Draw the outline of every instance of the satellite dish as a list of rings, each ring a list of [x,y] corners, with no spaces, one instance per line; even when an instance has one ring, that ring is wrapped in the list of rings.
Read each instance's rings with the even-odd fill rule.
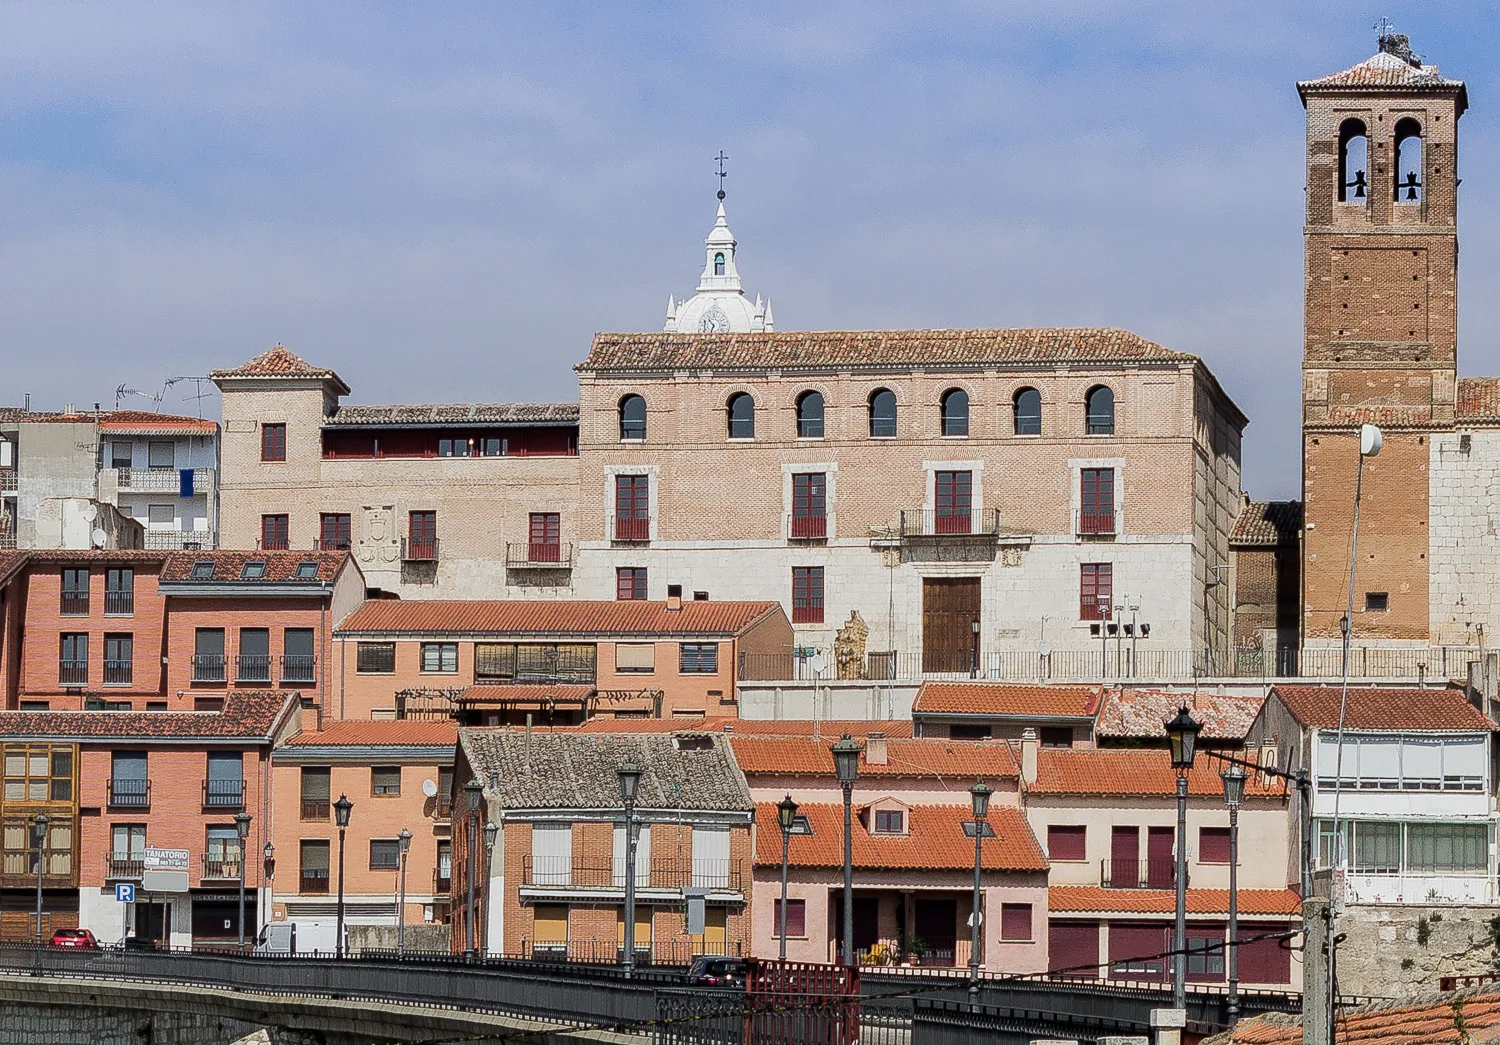
[[[436,797],[438,789],[435,781],[429,778],[422,781],[422,792],[428,798],[432,798]]]
[[[1042,656],[1048,656],[1053,651],[1050,643],[1043,641],[1038,644],[1038,653]]]
[[[93,546],[102,549],[106,544],[108,536],[105,530],[101,528],[95,528],[91,534]]]
[[[92,523],[98,516],[98,509],[97,505],[91,503],[84,506],[82,513],[84,518]]]
[[[1382,431],[1376,426],[1369,424],[1362,424],[1360,432],[1360,455],[1370,457],[1377,456],[1382,449],[1383,439]]]

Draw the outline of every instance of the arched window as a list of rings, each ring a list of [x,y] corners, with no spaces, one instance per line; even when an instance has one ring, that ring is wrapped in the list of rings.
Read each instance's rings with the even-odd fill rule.
[[[1042,430],[1041,411],[1041,397],[1038,390],[1029,387],[1017,390],[1013,397],[1014,432],[1018,435],[1040,435]]]
[[[714,257],[714,275],[721,276],[725,274],[726,261],[724,252],[717,252]]]
[[[1339,135],[1339,155],[1337,199],[1341,202],[1355,202],[1367,199],[1368,139],[1366,125],[1360,120],[1350,118],[1341,123]]]
[[[967,393],[962,389],[951,389],[942,395],[940,402],[941,427],[943,436],[967,436],[969,432],[969,401]]]
[[[737,393],[729,398],[727,405],[728,425],[728,434],[730,438],[741,439],[749,439],[754,437],[755,431],[754,401],[751,395],[744,393]]]
[[[646,402],[642,396],[631,394],[622,398],[619,405],[619,416],[620,438],[624,440],[642,440],[646,438]]]
[[[1115,403],[1113,391],[1105,386],[1094,386],[1086,395],[1086,415],[1087,433],[1091,435],[1113,435],[1115,430]]]
[[[869,434],[873,437],[894,437],[897,433],[897,401],[893,392],[887,389],[876,389],[869,398]]]
[[[1421,200],[1423,162],[1423,148],[1420,125],[1417,120],[1407,117],[1398,121],[1394,130],[1395,144],[1394,169],[1395,173],[1394,198],[1397,202],[1417,202]]]
[[[796,401],[797,433],[800,438],[822,438],[824,434],[824,400],[821,394],[815,391],[808,391],[801,394]]]

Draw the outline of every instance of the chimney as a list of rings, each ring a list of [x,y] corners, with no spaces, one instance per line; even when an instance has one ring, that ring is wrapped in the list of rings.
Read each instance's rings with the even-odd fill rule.
[[[666,609],[669,611],[680,611],[682,608],[682,586],[679,584],[668,584],[667,591]]]
[[[1030,785],[1036,783],[1038,768],[1038,754],[1039,744],[1037,732],[1035,728],[1028,727],[1023,730],[1021,741],[1021,772],[1023,784]]]
[[[867,736],[864,757],[867,765],[889,765],[889,760],[887,738],[883,732],[870,732]]]
[[[24,394],[23,403],[23,410],[26,414],[31,412],[31,394],[28,392]]]

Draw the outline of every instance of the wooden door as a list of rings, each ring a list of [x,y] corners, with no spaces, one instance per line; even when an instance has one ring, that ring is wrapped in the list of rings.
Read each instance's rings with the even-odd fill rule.
[[[980,620],[981,578],[967,578],[925,578],[923,582],[923,671],[933,673],[969,673],[974,664],[976,637],[973,630],[974,623]]]
[[[1139,885],[1139,828],[1135,826],[1122,827],[1118,826],[1112,828],[1111,847],[1111,864],[1109,885],[1116,888],[1132,888]]]
[[[1172,888],[1175,882],[1174,829],[1170,827],[1153,827],[1148,828],[1147,851],[1145,874],[1148,886],[1152,888]]]

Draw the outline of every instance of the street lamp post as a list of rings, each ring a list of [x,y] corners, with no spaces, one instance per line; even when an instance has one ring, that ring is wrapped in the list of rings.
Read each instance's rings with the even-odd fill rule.
[[[45,860],[45,848],[47,829],[50,820],[43,812],[35,815],[33,838],[37,854],[36,900],[35,913],[35,941],[39,948],[43,941],[43,883]]]
[[[242,952],[245,944],[245,904],[247,843],[252,816],[242,810],[234,819],[239,841],[238,862],[239,879],[238,886],[238,946]]]
[[[784,800],[777,805],[778,821],[782,834],[783,846],[781,874],[781,893],[779,919],[780,950],[779,957],[782,962],[786,962],[787,941],[788,870],[789,866],[789,840],[792,829],[795,824],[798,806],[788,793]]]
[[[404,956],[404,931],[406,896],[406,878],[408,854],[412,836],[410,831],[404,827],[398,836],[400,866],[399,899],[397,914],[397,958]]]
[[[265,901],[267,917],[266,924],[271,920],[272,912],[272,902],[274,894],[273,885],[276,862],[274,845],[268,839],[263,850],[263,874],[264,888],[266,895]],[[258,917],[258,925],[262,924]]]
[[[485,852],[485,865],[484,870],[486,886],[483,899],[484,914],[480,929],[480,947],[481,955],[488,955],[488,931],[489,913],[488,900],[492,895],[490,883],[493,850],[499,830],[498,825],[491,821],[487,821],[483,829]]]
[[[1101,679],[1107,678],[1107,651],[1108,623],[1111,617],[1110,597],[1101,595],[1096,597],[1099,617],[1099,632],[1101,640]]]
[[[981,879],[983,838],[987,825],[987,811],[992,789],[979,780],[970,789],[974,824],[975,848],[973,894],[971,920],[971,953],[969,963],[970,978],[969,991],[971,1005],[977,1009],[979,998],[979,984],[981,929],[981,906],[982,892]]]
[[[636,843],[634,827],[634,810],[637,792],[642,770],[633,762],[627,761],[619,766],[617,770],[619,789],[624,809],[625,852],[624,883],[625,894],[624,905],[624,946],[623,965],[624,977],[629,980],[633,975],[635,961],[636,853]]]
[[[478,821],[477,816],[483,797],[483,786],[476,778],[472,778],[463,785],[468,815],[465,829],[467,878],[466,939],[465,959],[471,961],[475,958],[475,900],[478,840],[476,830]]]
[[[345,952],[345,917],[344,882],[346,832],[353,804],[342,792],[339,799],[334,805],[335,821],[339,831],[338,882],[336,934],[336,956],[342,958]]]
[[[1229,811],[1230,826],[1229,837],[1229,917],[1226,940],[1227,955],[1227,1014],[1232,1028],[1239,1015],[1237,870],[1238,858],[1238,814],[1243,798],[1247,774],[1240,767],[1232,765],[1219,773],[1223,783],[1224,798]]]
[[[835,764],[836,776],[843,793],[844,815],[843,908],[843,963],[851,967],[856,964],[853,940],[852,814],[852,791],[857,778],[861,746],[847,734],[829,748]]]
[[[1197,736],[1202,727],[1189,714],[1187,706],[1182,704],[1176,717],[1164,724],[1169,739],[1171,767],[1177,772],[1176,794],[1177,802],[1177,828],[1175,852],[1175,907],[1173,983],[1173,1008],[1185,1008],[1186,974],[1186,822],[1188,787],[1187,775],[1193,766]]]
[[[976,617],[971,623],[971,678],[977,678],[979,670],[979,652],[980,622]]]

